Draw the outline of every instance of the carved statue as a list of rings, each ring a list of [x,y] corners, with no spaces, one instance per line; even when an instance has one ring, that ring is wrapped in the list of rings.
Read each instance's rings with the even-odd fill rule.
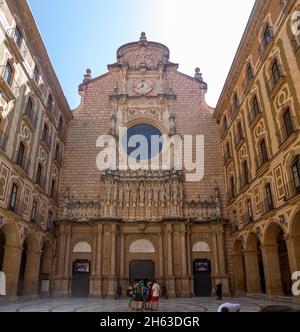
[[[145,189],[143,181],[140,186],[139,193],[139,198],[140,204],[144,204],[145,200]]]
[[[118,200],[119,204],[123,203],[124,195],[124,191],[123,186],[121,183],[119,187],[119,191]]]

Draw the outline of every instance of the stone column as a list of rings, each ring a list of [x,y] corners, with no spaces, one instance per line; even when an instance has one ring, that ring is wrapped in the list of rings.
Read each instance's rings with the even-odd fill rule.
[[[267,294],[269,297],[278,295],[281,296],[283,295],[281,276],[279,257],[277,244],[273,244],[271,245],[264,245],[261,247],[263,259],[266,287]]]
[[[217,240],[218,246],[217,244],[218,250],[219,266],[220,274],[219,278],[222,283],[223,287],[223,292],[224,296],[228,296],[230,295],[229,286],[229,280],[226,269],[226,259],[225,252],[224,237],[224,233],[223,229],[217,232]]]
[[[67,294],[64,288],[63,289],[65,258],[66,244],[66,238],[65,225],[60,225],[59,228],[59,233],[57,242],[59,243],[57,252],[58,256],[57,260],[56,271],[55,275],[53,279],[53,292],[55,296],[60,296],[67,295]]]
[[[245,275],[243,259],[243,254],[241,253],[239,254],[233,254],[232,257],[234,277],[235,293],[235,294],[244,293],[245,293],[246,289],[245,280]]]
[[[72,268],[70,267],[71,245],[71,226],[66,226],[65,231],[66,231],[66,235],[65,240],[66,241],[65,245],[65,249],[64,268],[64,273],[62,281],[62,290],[64,294],[70,295],[71,293],[72,272]]]
[[[187,263],[189,280],[190,290],[190,296],[194,296],[194,280],[192,264],[192,256],[191,237],[191,233],[190,226],[188,226],[187,229]]]
[[[173,274],[173,240],[172,242],[173,229],[172,224],[168,224],[166,227],[166,231],[167,249],[167,270],[166,285],[169,298],[170,297],[176,297],[175,286],[175,278]]]
[[[102,293],[102,286],[101,265],[102,241],[102,233],[103,235],[102,225],[97,225],[94,231],[93,236],[93,242],[92,263],[92,274],[90,282],[91,287],[90,288],[90,296],[95,297],[101,297]]]
[[[181,226],[181,255],[182,261],[181,259],[182,264],[181,269],[182,275],[181,296],[184,297],[190,297],[190,293],[189,280],[187,264],[187,255],[186,236],[186,226],[185,224]]]
[[[4,249],[3,272],[5,273],[6,277],[7,298],[14,299],[17,297],[18,286],[19,278],[20,266],[23,248],[18,246],[10,245],[6,245]]]
[[[122,290],[123,295],[127,294],[126,293],[128,283],[128,279],[125,274],[125,234],[122,232],[120,236],[120,279]]]
[[[164,255],[163,238],[163,231],[160,235],[159,233],[159,278],[158,278],[160,283],[162,283],[164,280]]]
[[[259,270],[258,255],[256,250],[245,250],[244,252],[245,264],[246,272],[245,270],[246,275],[247,289],[247,293],[252,294],[262,293],[261,292],[260,275]]]
[[[117,226],[113,224],[111,228],[111,247],[110,272],[110,276],[108,279],[108,297],[113,298],[115,297],[116,293],[117,284],[116,271],[116,240],[117,230]]]
[[[30,296],[34,298],[38,297],[39,274],[40,270],[41,256],[41,251],[37,251],[37,252],[29,250],[30,251],[27,251],[26,263],[24,279],[23,292],[23,294],[21,295]]]

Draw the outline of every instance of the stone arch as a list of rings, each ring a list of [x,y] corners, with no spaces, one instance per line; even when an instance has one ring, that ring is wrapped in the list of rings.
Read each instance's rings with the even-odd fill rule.
[[[245,266],[245,262],[243,252],[243,243],[241,239],[236,239],[233,245],[232,256],[233,260],[234,286],[234,290],[236,294],[239,293],[244,293],[247,291],[247,287]]]
[[[267,286],[267,290],[270,295],[291,295],[291,289],[290,285],[291,275],[289,260],[288,251],[286,240],[286,235],[285,230],[283,226],[276,222],[271,222],[266,227],[263,235],[263,239],[264,253],[263,252],[266,276]]]
[[[131,244],[129,248],[129,253],[155,253],[155,248],[153,244],[148,240],[144,239],[140,239],[133,242]]]
[[[92,252],[92,248],[90,244],[88,242],[82,241],[77,243],[76,243],[73,248],[73,253],[90,253]]]
[[[5,238],[5,241],[6,245],[16,246],[20,246],[21,245],[21,241],[19,231],[17,227],[14,223],[5,223],[0,229],[4,234]]]
[[[193,245],[192,252],[211,252],[211,251],[210,247],[208,243],[204,241],[199,241],[197,242]]]

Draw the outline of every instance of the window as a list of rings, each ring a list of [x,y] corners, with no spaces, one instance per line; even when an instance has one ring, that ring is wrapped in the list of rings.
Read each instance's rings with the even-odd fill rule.
[[[43,132],[42,139],[45,141],[47,141],[48,135],[48,127],[45,123],[43,130]]]
[[[54,178],[51,183],[51,186],[50,197],[55,198],[55,193],[56,195],[55,190],[56,183]]]
[[[235,195],[235,186],[234,179],[231,175],[229,182],[229,199],[232,199]]]
[[[269,182],[266,186],[266,191],[267,203],[268,211],[272,210],[274,209],[273,198],[272,190],[271,185]]]
[[[64,122],[62,118],[63,117],[60,117],[58,130],[61,135],[65,134],[64,133]]]
[[[244,161],[243,166],[243,172],[245,184],[248,184],[249,182],[249,172],[248,165],[247,161]]]
[[[59,144],[56,145],[55,156],[55,160],[59,161],[60,159],[60,148]]]
[[[19,48],[21,47],[22,37],[22,35],[19,28],[17,27],[16,26],[14,36],[13,38],[15,42]]]
[[[31,118],[32,118],[33,112],[33,104],[31,98],[29,98],[27,104],[26,111],[26,115]]]
[[[237,127],[237,133],[238,137],[236,138],[238,138],[237,143],[239,143],[244,137],[243,130],[241,122],[238,122]]]
[[[271,70],[272,72],[272,77],[274,81],[274,84],[276,84],[279,80],[281,76],[280,68],[278,63],[277,58],[273,63]]]
[[[227,130],[228,128],[228,121],[226,115],[223,120],[223,124],[224,130]]]
[[[266,141],[263,139],[260,144],[260,151],[263,164],[264,162],[268,161],[268,156],[266,144]]]
[[[226,145],[226,154],[229,159],[231,157],[230,146],[229,142],[227,142]]]
[[[271,29],[269,25],[267,25],[264,32],[264,42],[266,46],[269,45],[272,40],[272,33]]]
[[[49,93],[47,104],[48,109],[52,112],[54,104],[54,100],[52,95],[50,94]]]
[[[48,228],[51,232],[53,229],[53,212],[50,210],[49,209],[48,216]]]
[[[19,147],[16,163],[18,164],[16,165],[22,166],[23,164],[24,157],[25,151],[25,147],[23,143],[21,142]]]
[[[290,109],[288,108],[285,112],[283,116],[284,125],[287,136],[288,137],[290,137],[294,132],[293,118],[292,120]]]
[[[41,164],[38,164],[37,174],[36,178],[36,182],[37,184],[41,184],[42,178],[42,168]]]
[[[33,78],[37,84],[38,82],[39,84],[40,74],[39,70],[37,66],[35,66],[34,71]]]
[[[254,76],[253,74],[253,70],[251,66],[252,65],[248,65],[246,75],[248,82],[252,80]]]
[[[31,217],[31,222],[34,223],[36,222],[37,208],[37,201],[35,200],[33,200],[32,212]]]
[[[258,101],[257,96],[254,96],[252,100],[252,108],[254,115],[256,115],[260,113],[260,110]]]
[[[298,155],[296,159],[294,161],[292,165],[292,171],[294,184],[297,191],[298,192],[300,192],[300,156]]]
[[[6,83],[10,86],[12,82],[13,74],[13,69],[10,63],[8,62],[5,68],[4,74],[3,78]]]
[[[17,206],[17,199],[18,189],[16,184],[13,184],[12,189],[10,200],[9,206],[9,210],[14,211],[16,210]]]
[[[247,210],[248,218],[249,222],[252,222],[253,220],[253,215],[252,204],[250,199],[248,199],[247,202]]]
[[[238,109],[240,106],[240,104],[239,99],[237,94],[235,94],[233,98],[233,103],[234,109]]]

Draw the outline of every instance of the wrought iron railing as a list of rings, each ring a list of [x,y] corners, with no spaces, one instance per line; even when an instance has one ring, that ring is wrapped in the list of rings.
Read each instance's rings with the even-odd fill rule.
[[[263,56],[266,50],[271,43],[274,38],[274,35],[273,28],[269,26],[268,29],[269,29],[270,39],[268,40],[264,37],[260,45],[258,51],[259,49],[259,53],[261,57]]]
[[[249,174],[245,175],[244,175],[239,178],[239,189],[241,190],[251,182],[251,175]]]
[[[257,171],[265,164],[270,160],[270,152],[268,148],[267,147],[265,151],[260,153],[256,159],[256,165]]]
[[[26,45],[23,38],[21,37],[17,38],[17,30],[16,28],[12,28],[7,30],[7,34],[11,39],[17,47],[18,50],[23,59],[25,59],[28,52]]]
[[[235,135],[235,147],[236,147],[245,139],[245,135],[244,132],[241,132]]]
[[[8,210],[11,211],[20,216],[22,216],[24,211],[24,203],[17,199],[12,200],[10,201],[8,206]]]
[[[36,184],[37,184],[44,190],[46,190],[46,180],[44,176],[40,175],[38,175],[36,179]]]
[[[264,215],[271,211],[272,211],[276,208],[275,207],[273,200],[271,200],[265,199],[265,200],[261,202],[261,207],[262,215]]]
[[[21,156],[19,153],[19,151],[16,151],[15,154],[15,160],[14,158],[16,165],[17,165],[23,169],[28,175],[29,172],[30,164],[30,160],[25,157],[26,156]]]
[[[252,124],[255,120],[261,113],[261,108],[259,105],[256,107],[252,106],[251,109],[250,113],[248,115],[248,119],[249,125],[253,125]]]
[[[41,142],[45,143],[48,147],[50,150],[51,144],[51,137],[49,133],[46,133],[44,131],[41,137]]]
[[[287,201],[295,197],[300,194],[300,182],[298,185],[295,180],[293,180],[285,186],[285,200]]]
[[[38,117],[36,113],[30,108],[26,107],[24,114],[31,122],[34,127],[36,127],[38,119]]]

